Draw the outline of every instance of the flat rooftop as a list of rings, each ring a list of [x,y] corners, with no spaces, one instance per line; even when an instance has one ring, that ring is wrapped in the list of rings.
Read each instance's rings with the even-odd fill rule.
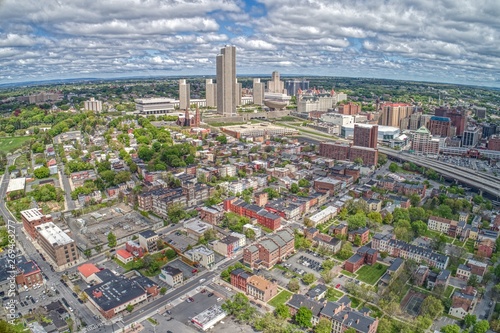
[[[35,221],[39,219],[44,216],[38,208],[33,208],[31,209],[25,210],[20,212],[21,215],[27,220],[31,222],[31,221]]]
[[[26,180],[23,176],[22,178],[18,178],[10,179],[9,184],[8,182],[7,192],[10,192],[20,190],[24,190],[25,188],[25,184]]]
[[[36,227],[38,233],[50,243],[54,246],[59,246],[69,244],[75,241],[61,229],[52,222],[48,222],[40,225]]]

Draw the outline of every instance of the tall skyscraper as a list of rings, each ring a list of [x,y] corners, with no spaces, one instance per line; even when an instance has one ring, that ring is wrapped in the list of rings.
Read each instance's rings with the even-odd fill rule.
[[[271,82],[270,80],[268,83],[268,92],[273,93],[284,93],[284,82],[280,80],[280,76],[279,72],[275,71],[272,74]]]
[[[354,146],[358,146],[372,148],[377,148],[378,130],[378,126],[376,125],[370,126],[372,125],[363,125],[355,124],[354,127],[354,143],[353,141]]]
[[[190,85],[188,82],[187,84],[185,79],[180,79],[179,82],[179,107],[181,110],[185,110],[189,108],[190,106]]]
[[[285,88],[289,96],[296,96],[299,89],[303,91],[305,91],[309,89],[309,82],[304,79],[300,80],[289,80],[285,81]]]
[[[433,136],[437,136],[446,137],[451,136],[451,127],[452,127],[450,118],[446,117],[432,116],[429,122],[429,130]]]
[[[481,137],[481,128],[476,126],[468,126],[464,131],[462,137],[462,146],[465,147],[474,147],[478,144]]]
[[[242,103],[242,83],[238,83],[236,78],[235,91],[234,89],[235,98],[234,96],[235,103],[235,107],[240,106]]]
[[[216,68],[217,90],[217,110],[224,116],[233,116],[236,112],[236,93],[237,88],[236,73],[236,48],[233,46],[225,46],[216,58]]]
[[[217,105],[217,85],[213,83],[213,79],[206,79],[206,106],[209,107],[216,107]]]
[[[263,105],[264,99],[264,91],[265,93],[264,83],[261,83],[259,78],[254,78],[253,81],[253,104],[259,105]]]
[[[381,115],[379,119],[379,125],[398,127],[401,125],[401,120],[408,117],[412,114],[413,108],[411,105],[402,103],[388,103],[381,106],[382,110]]]

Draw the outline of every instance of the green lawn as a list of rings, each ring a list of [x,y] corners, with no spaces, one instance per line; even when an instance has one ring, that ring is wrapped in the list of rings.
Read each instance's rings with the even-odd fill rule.
[[[342,269],[341,274],[345,274],[343,275],[351,277],[356,277],[356,275],[348,271],[344,270],[343,271]]]
[[[454,287],[450,285],[448,287],[447,285],[446,291],[445,289],[444,295],[446,298],[450,298],[454,290]]]
[[[388,268],[387,266],[380,264],[376,264],[373,266],[365,265],[359,269],[356,273],[358,274],[357,279],[366,283],[374,285],[386,271]]]
[[[283,290],[275,296],[275,297],[268,301],[268,304],[274,307],[276,307],[281,304],[285,304],[290,298],[294,294],[286,290]]]
[[[457,239],[455,239],[455,242],[454,240],[453,245],[460,247],[463,247],[465,244],[465,242],[462,242]]]
[[[330,297],[327,297],[328,301],[336,301],[345,295],[341,292],[341,291],[334,288],[329,288],[329,290],[327,293],[327,295]]]
[[[475,250],[475,242],[476,241],[468,239],[470,240],[467,240],[466,245],[465,243],[465,248],[466,248],[468,252],[474,254]]]
[[[0,138],[0,151],[8,152],[12,152],[16,150],[22,146],[24,142],[25,142],[31,139],[33,137],[27,136],[23,137],[10,137]]]
[[[362,302],[358,299],[354,297],[349,297],[349,298],[351,301],[351,307],[354,309],[358,308],[361,304]]]
[[[16,158],[14,163],[18,169],[26,168],[30,168],[30,163],[27,158],[23,153],[22,155]]]

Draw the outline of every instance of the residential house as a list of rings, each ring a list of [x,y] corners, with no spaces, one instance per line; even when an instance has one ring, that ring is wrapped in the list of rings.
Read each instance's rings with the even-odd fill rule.
[[[374,249],[365,246],[361,246],[355,254],[345,261],[344,265],[344,269],[352,273],[356,271],[364,264],[373,265],[376,263],[378,255],[378,251]]]
[[[452,300],[450,308],[448,313],[452,316],[462,319],[464,318],[466,314],[470,314],[473,313],[477,300],[476,298],[477,292],[473,287],[469,286],[460,291],[455,291],[452,296]]]
[[[359,236],[360,245],[366,244],[369,240],[369,228],[365,227],[364,228],[360,228],[356,230],[350,231],[348,233],[348,240],[351,242],[355,242],[358,238]]]

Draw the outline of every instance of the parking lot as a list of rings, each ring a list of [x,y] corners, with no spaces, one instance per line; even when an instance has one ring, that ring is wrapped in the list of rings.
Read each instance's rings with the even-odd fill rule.
[[[318,254],[311,251],[300,251],[295,255],[287,260],[285,264],[288,266],[287,268],[299,274],[300,275],[304,275],[308,273],[313,273],[316,277],[320,277],[321,265],[324,260],[325,259]]]
[[[187,302],[187,299],[177,305],[169,310],[171,311],[170,315],[176,320],[180,322],[189,326],[193,327],[189,320],[210,307],[216,304],[222,304],[222,300],[218,301],[219,297],[215,294],[209,298],[209,293],[208,291],[204,293],[198,293],[192,296],[193,302]]]
[[[175,231],[167,235],[162,238],[165,242],[184,252],[188,247],[189,246],[194,247],[197,243],[198,242],[194,239],[186,236],[179,231]]]

